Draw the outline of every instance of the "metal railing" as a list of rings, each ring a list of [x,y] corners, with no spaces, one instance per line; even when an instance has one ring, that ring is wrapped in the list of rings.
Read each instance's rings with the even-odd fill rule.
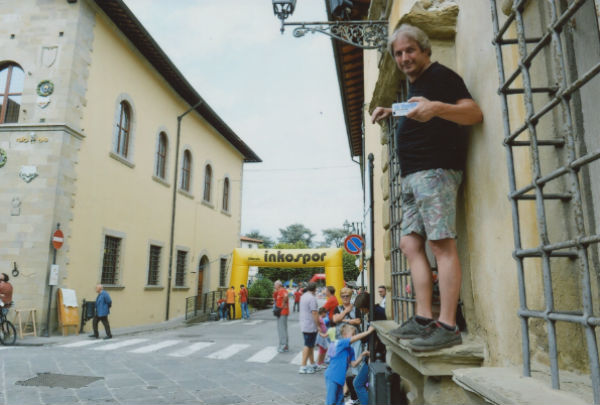
[[[218,290],[205,293],[201,295],[187,297],[186,299],[185,320],[189,320],[204,314],[209,314],[213,312],[217,312],[218,308],[217,301],[223,298],[226,294],[224,290]]]
[[[560,389],[557,321],[583,327],[595,404],[600,404],[600,366],[595,328],[600,324],[600,318],[594,314],[594,297],[592,293],[590,262],[594,262],[600,235],[595,233],[594,202],[586,193],[592,192],[586,185],[598,185],[598,170],[589,167],[590,163],[600,158],[600,150],[588,153],[585,144],[586,139],[582,124],[584,108],[596,111],[596,105],[588,106],[579,91],[595,77],[600,76],[600,60],[596,60],[579,75],[572,30],[576,12],[592,13],[598,22],[594,0],[575,0],[571,1],[549,0],[542,4],[525,0],[515,0],[511,12],[500,26],[496,0],[490,0],[499,77],[499,87],[504,123],[504,141],[508,169],[515,249],[513,255],[516,261],[520,303],[518,314],[521,322],[523,363],[523,375],[531,376],[531,351],[530,342],[531,322],[543,320],[546,328],[552,387]],[[565,284],[553,286],[553,279],[564,264],[555,258],[569,258],[573,262],[568,267],[571,277],[579,277],[579,308],[565,308],[555,292]],[[539,246],[523,248],[522,233],[524,227],[519,216],[519,209],[526,200],[535,202]],[[527,287],[531,288],[531,278],[526,277],[526,259],[541,268],[544,308],[537,310],[528,305]],[[515,157],[515,148],[528,148],[531,165],[531,179],[523,180],[524,171],[519,169]],[[523,21],[540,9],[539,19],[548,18],[539,37],[525,36],[535,30]],[[514,66],[508,68],[505,58],[517,46],[518,58]],[[522,100],[526,116],[520,119],[509,106],[515,106]],[[590,50],[585,57],[593,57],[598,45],[589,43],[582,46]],[[565,214],[560,218],[552,214],[555,206],[549,204],[559,204]],[[555,130],[549,132],[542,119],[553,121]],[[547,77],[537,77],[540,65],[546,68]],[[514,29],[517,38],[505,38]],[[577,26],[583,21],[582,15],[578,15]],[[560,191],[544,192],[544,187]],[[548,82],[535,88],[534,83]],[[507,79],[504,71],[511,68]],[[553,161],[543,156],[554,155]],[[600,128],[592,128],[595,136]],[[592,38],[598,42],[598,32]],[[555,163],[555,167],[550,167],[549,161]],[[538,69],[531,68],[535,62]]]

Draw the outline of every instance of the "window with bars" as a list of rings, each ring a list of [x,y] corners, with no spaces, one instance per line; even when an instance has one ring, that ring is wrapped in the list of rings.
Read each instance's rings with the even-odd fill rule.
[[[117,125],[116,141],[115,146],[115,153],[123,157],[128,158],[131,129],[131,109],[130,104],[125,101],[121,101],[119,105],[119,115]]]
[[[204,201],[210,202],[211,200],[211,195],[212,173],[212,168],[210,165],[206,165],[205,170],[204,192],[204,193],[203,197]]]
[[[185,278],[187,263],[187,251],[177,250],[177,261],[175,279],[175,287],[181,287],[185,286]]]
[[[191,175],[191,171],[192,159],[190,150],[185,150],[183,156],[182,168],[181,183],[181,188],[188,192],[190,191]]]
[[[220,287],[227,287],[227,259],[225,258],[221,258],[220,261],[220,272],[219,283]]]
[[[147,285],[151,286],[155,286],[159,285],[160,268],[160,264],[161,254],[162,249],[160,246],[152,245],[151,244],[149,254],[149,259],[148,272]]]
[[[167,147],[167,136],[163,131],[159,135],[159,139],[157,152],[156,159],[156,170],[155,175],[161,179],[165,179],[166,175],[166,169]]]
[[[118,284],[119,278],[119,266],[120,260],[121,238],[110,236],[105,236],[103,260],[101,279],[101,284],[106,285],[114,285]]]
[[[229,178],[225,178],[224,181],[223,195],[222,208],[223,210],[228,212],[229,210],[229,195],[230,187]]]
[[[513,2],[510,14],[504,16],[499,13],[496,0],[490,0],[499,78],[499,92],[501,100],[514,235],[514,256],[516,264],[520,303],[518,313],[521,327],[524,375],[530,376],[532,352],[539,349],[543,340],[550,368],[552,388],[559,389],[561,385],[559,366],[569,363],[561,361],[569,351],[579,350],[587,362],[578,365],[589,368],[595,404],[600,404],[600,366],[596,328],[600,325],[598,292],[600,288],[598,256],[600,237],[596,227],[600,216],[600,144],[598,137],[600,122],[597,112],[597,96],[600,92],[600,32],[598,28],[600,2],[592,0],[553,0],[542,2],[519,0]],[[534,213],[537,227],[533,234],[523,221],[529,212]],[[520,169],[524,154],[531,168],[531,172]],[[537,344],[531,345],[532,335]]]
[[[18,122],[25,76],[23,71],[17,64],[8,64],[0,67],[0,124],[5,123],[14,123]]]

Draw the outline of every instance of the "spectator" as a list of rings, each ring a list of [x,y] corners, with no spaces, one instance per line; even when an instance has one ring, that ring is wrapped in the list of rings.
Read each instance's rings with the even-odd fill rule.
[[[386,295],[387,291],[385,286],[384,285],[380,285],[378,288],[379,295],[381,298],[381,300],[379,304],[381,308],[385,309],[386,301]]]
[[[235,306],[236,294],[235,290],[233,285],[229,290],[227,290],[226,297],[227,311],[229,319],[232,320],[236,318],[236,311]]]
[[[324,363],[325,357],[329,343],[329,337],[327,333],[327,327],[324,319],[327,315],[327,311],[324,307],[320,307],[318,311],[319,319],[319,327],[318,334],[316,338],[316,344],[319,348],[319,352],[317,360],[317,370],[324,369],[327,367]]]
[[[309,282],[308,284],[306,293],[302,295],[300,303],[300,326],[304,339],[304,343],[301,366],[299,369],[299,374],[314,374],[317,368],[314,359],[314,348],[319,327],[318,306],[315,294],[316,290],[316,284],[313,282]],[[311,365],[307,365],[308,360],[310,360]]]
[[[226,299],[222,298],[217,301],[217,305],[219,314],[219,320],[226,320],[226,312],[227,308]]]
[[[0,305],[2,309],[3,314],[6,315],[10,306],[12,302],[13,291],[13,287],[9,280],[9,276],[5,273],[0,273]]]
[[[240,286],[240,291],[239,293],[242,316],[243,319],[248,319],[250,318],[248,308],[248,291],[242,283]]]
[[[338,301],[335,295],[335,287],[331,286],[327,286],[325,292],[326,298],[327,300],[323,306],[328,312],[328,316],[330,324],[329,326],[335,326],[334,317],[334,311],[338,305]]]
[[[298,287],[294,293],[294,299],[293,312],[295,312],[299,311],[299,307],[300,299],[302,295],[302,291],[301,288]]]
[[[277,280],[274,284],[275,290],[274,296],[275,300],[274,304],[279,313],[277,324],[279,341],[278,352],[289,352],[287,321],[289,314],[289,300],[287,290],[282,285],[281,281]]]
[[[363,358],[369,355],[368,351],[363,352],[357,359],[351,345],[356,342],[372,333],[374,329],[371,327],[366,331],[362,333],[356,334],[356,329],[349,324],[344,324],[341,329],[341,338],[329,345],[328,352],[330,359],[330,364],[325,373],[326,389],[326,405],[343,405],[343,389],[346,378],[346,374],[349,366],[356,367],[360,364]]]
[[[89,337],[99,339],[98,322],[101,321],[105,329],[106,335],[104,339],[111,339],[112,337],[108,317],[112,305],[112,301],[108,293],[103,289],[103,285],[99,284],[96,287],[96,291],[98,295],[96,299],[96,314],[93,320],[93,334],[89,335]]]

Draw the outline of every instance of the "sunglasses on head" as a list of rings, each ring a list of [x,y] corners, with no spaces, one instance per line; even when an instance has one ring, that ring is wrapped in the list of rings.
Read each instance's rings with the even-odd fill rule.
[[[341,295],[341,298],[349,298],[352,296],[348,295]]]

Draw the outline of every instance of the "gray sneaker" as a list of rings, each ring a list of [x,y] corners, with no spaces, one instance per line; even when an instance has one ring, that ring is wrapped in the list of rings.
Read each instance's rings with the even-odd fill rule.
[[[431,331],[431,325],[435,323],[433,321],[426,325],[422,325],[416,321],[415,317],[411,317],[406,321],[399,327],[391,331],[390,330],[390,335],[397,338],[402,339],[412,339],[427,336]]]
[[[410,341],[409,346],[412,350],[417,352],[432,351],[457,345],[462,344],[462,339],[460,331],[456,325],[453,331],[448,330],[442,326],[436,323],[432,324],[433,329],[431,333],[424,337],[416,338]]]

